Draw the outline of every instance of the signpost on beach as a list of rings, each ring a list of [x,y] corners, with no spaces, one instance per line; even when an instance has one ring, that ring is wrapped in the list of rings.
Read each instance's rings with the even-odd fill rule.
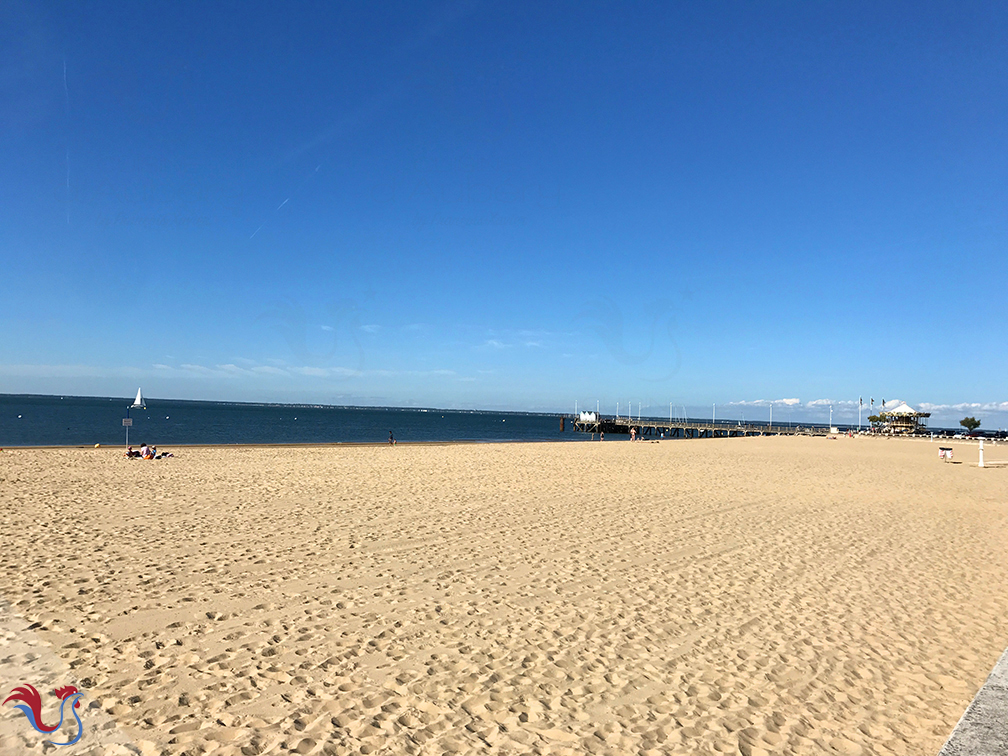
[[[129,434],[129,429],[132,425],[132,419],[127,417],[122,420],[122,424],[125,429],[126,437],[126,446],[129,446],[128,440]]]

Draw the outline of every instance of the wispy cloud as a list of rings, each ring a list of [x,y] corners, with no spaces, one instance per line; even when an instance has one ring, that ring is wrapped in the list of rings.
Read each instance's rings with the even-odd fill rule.
[[[313,366],[302,366],[291,368],[291,372],[309,377],[324,378],[337,378],[360,377],[366,375],[365,371],[339,366],[325,368]],[[372,375],[380,373],[380,371],[369,371]]]
[[[260,374],[283,376],[288,376],[289,374],[286,370],[276,367],[268,365],[262,365],[251,368],[252,372]]]
[[[202,375],[213,375],[214,371],[208,367],[196,364],[188,363],[184,363],[180,365],[180,369],[187,372],[196,373]]]
[[[199,379],[224,379],[231,380],[239,377],[254,381],[262,378],[303,376],[307,378],[328,379],[413,377],[455,378],[459,375],[454,369],[441,368],[425,370],[359,369],[344,366],[322,367],[308,365],[279,367],[273,364],[255,364],[245,367],[231,363],[209,366],[193,363],[182,363],[176,367],[162,363],[154,363],[148,369],[129,366],[104,367],[85,365],[32,365],[28,364],[0,365],[0,376],[31,378],[106,378],[127,377],[141,380],[145,377],[155,375],[160,379],[173,377],[186,380]]]
[[[148,371],[130,366],[105,367],[79,364],[60,365],[14,364],[12,365],[0,365],[0,375],[15,377],[40,378],[69,378],[138,377],[143,375]]]
[[[800,399],[796,398],[784,398],[773,400],[762,399],[752,400],[745,400],[728,402],[726,406],[755,407],[767,407],[774,405],[792,406],[800,404]]]
[[[330,374],[329,369],[309,366],[305,366],[293,369],[293,372],[303,375],[313,377],[326,377]]]
[[[857,400],[837,400],[825,398],[812,400],[805,403],[805,406],[809,408],[820,407],[827,407],[831,406],[835,408],[855,408],[859,405]],[[901,400],[887,400],[887,404],[895,406],[901,402]]]
[[[924,402],[919,405],[921,410],[934,413],[955,411],[956,412],[972,411],[985,412],[1008,412],[1008,401],[1003,401],[999,402],[966,402],[951,404],[935,404]]]
[[[810,407],[815,406],[827,406],[831,405],[835,408],[857,408],[860,403],[856,400],[842,400],[818,399],[810,402],[805,405]],[[893,406],[900,404],[902,400],[897,399],[893,400],[887,400],[887,404]],[[864,406],[870,406],[867,402]]]

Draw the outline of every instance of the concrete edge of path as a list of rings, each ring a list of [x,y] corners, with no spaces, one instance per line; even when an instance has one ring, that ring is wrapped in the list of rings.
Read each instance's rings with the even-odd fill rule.
[[[1008,649],[1002,655],[985,682],[967,708],[941,750],[938,756],[993,756],[997,754],[1008,754]]]

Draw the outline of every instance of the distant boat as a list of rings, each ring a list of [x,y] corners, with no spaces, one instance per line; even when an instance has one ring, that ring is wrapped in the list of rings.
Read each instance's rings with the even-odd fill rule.
[[[141,389],[139,388],[135,399],[131,407],[138,407],[145,408],[145,401],[142,395]]]

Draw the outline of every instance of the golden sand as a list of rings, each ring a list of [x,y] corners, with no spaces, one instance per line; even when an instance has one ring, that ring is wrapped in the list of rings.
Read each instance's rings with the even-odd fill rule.
[[[937,444],[912,440],[753,438],[685,441],[370,447],[180,449],[173,460],[126,461],[116,449],[0,452],[0,596],[1,694],[24,682],[74,684],[84,689],[82,742],[59,753],[119,753],[129,742],[145,753],[630,754],[644,753],[935,754],[1008,642],[1008,467],[976,468],[976,446],[959,444],[954,465],[937,461]],[[39,740],[10,703],[0,711],[0,751],[7,754]],[[987,460],[1008,460],[1008,446],[987,447]],[[58,719],[57,700],[43,693],[45,717]]]

